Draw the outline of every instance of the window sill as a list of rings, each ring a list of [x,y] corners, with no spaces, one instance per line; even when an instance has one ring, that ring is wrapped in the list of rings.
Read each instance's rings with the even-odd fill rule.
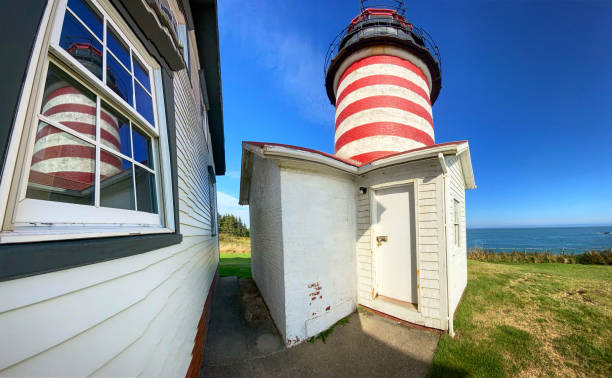
[[[157,227],[145,227],[136,225],[129,227],[83,227],[67,226],[30,227],[26,227],[12,231],[5,231],[0,233],[0,245],[6,244],[40,242],[47,241],[68,240],[94,238],[99,238],[153,234],[172,233],[173,230]]]
[[[46,241],[7,244],[0,246],[0,281],[4,281],[92,264],[143,253],[181,243],[183,235],[176,233],[155,233],[153,234],[117,236],[113,237],[101,237],[81,239]]]

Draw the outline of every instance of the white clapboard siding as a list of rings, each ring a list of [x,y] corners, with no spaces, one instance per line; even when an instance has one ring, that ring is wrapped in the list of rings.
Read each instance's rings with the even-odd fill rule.
[[[450,259],[449,276],[449,285],[451,308],[454,310],[457,306],[467,284],[467,259],[466,236],[465,199],[465,185],[464,178],[459,158],[454,156],[446,158],[448,170],[446,183],[448,194],[446,207],[448,216],[449,230]],[[455,219],[455,199],[459,202],[457,209],[459,212],[459,222],[460,242],[459,246],[455,245],[455,229],[454,225]]]
[[[420,272],[419,276],[420,296],[419,311],[407,311],[397,308],[391,308],[389,304],[372,299],[376,267],[373,261],[371,247],[369,200],[369,194],[358,196],[357,236],[358,298],[360,304],[383,312],[394,311],[403,311],[404,319],[414,323],[436,328],[444,328],[442,306],[440,301],[442,297],[441,288],[443,281],[440,262],[444,255],[443,199],[441,169],[439,161],[435,158],[377,170],[364,175],[357,185],[367,187],[397,181],[416,179],[417,210],[416,208],[418,241],[417,246]]]
[[[0,283],[0,333],[8,347],[0,352],[0,376],[76,376],[87,375],[110,376],[184,376],[191,361],[195,335],[204,304],[218,264],[218,239],[211,235],[211,216],[209,202],[209,180],[207,166],[213,163],[203,132],[199,101],[199,86],[190,84],[187,74],[185,70],[174,74],[174,83],[180,228],[184,238],[181,244],[146,253],[82,267],[24,278]]]

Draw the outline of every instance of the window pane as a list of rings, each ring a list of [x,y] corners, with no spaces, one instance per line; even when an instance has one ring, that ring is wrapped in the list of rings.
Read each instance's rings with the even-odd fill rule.
[[[111,50],[114,55],[118,58],[120,62],[124,64],[128,71],[131,71],[130,56],[129,50],[114,31],[107,25],[107,41],[106,39],[107,48]]]
[[[136,166],[135,165],[137,199],[138,207],[138,211],[142,211],[152,213],[157,213],[157,206],[155,186],[155,175],[140,167]]]
[[[102,79],[102,45],[95,38],[70,12],[66,12],[62,28],[59,44],[64,49],[97,77]]]
[[[101,150],[101,166],[100,189],[100,206],[107,207],[131,210],[135,210],[134,193],[132,177],[132,163],[107,152]]]
[[[144,90],[138,83],[135,84],[136,100],[136,108],[139,113],[148,121],[154,126],[154,121],[152,101],[151,96],[146,92]]]
[[[97,11],[87,3],[80,0],[68,0],[68,7],[90,28],[94,33],[97,36],[102,40],[103,28],[102,22],[102,18]]]
[[[96,103],[94,95],[58,68],[50,64],[46,79],[42,105],[41,113],[49,118],[91,138],[95,140],[96,108]]]
[[[138,130],[134,127],[132,131],[132,136],[134,156],[134,160],[138,162],[151,168],[155,168],[153,166],[151,144],[151,138],[147,136],[143,133]]]
[[[457,224],[456,223],[454,227],[455,239],[455,244],[456,246],[460,246],[460,234],[459,225]]]
[[[130,137],[130,128],[128,120],[115,110],[105,103],[102,103],[101,118],[101,127],[100,131],[101,143],[129,157],[132,157]]]
[[[133,56],[134,68],[134,72],[135,76],[146,89],[150,92],[151,90],[148,70],[144,68],[144,67],[134,55],[131,56]]]
[[[45,123],[40,121],[37,131],[30,170],[26,197],[36,199],[90,205],[94,205],[95,146]]]
[[[106,82],[109,87],[127,102],[131,105],[133,105],[132,97],[132,77],[120,64],[116,59],[109,54],[107,54],[107,75]]]

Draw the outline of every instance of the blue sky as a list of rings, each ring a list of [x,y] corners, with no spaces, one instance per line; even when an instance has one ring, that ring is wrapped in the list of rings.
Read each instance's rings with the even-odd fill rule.
[[[409,2],[406,18],[430,32],[439,46],[442,57],[442,91],[433,108],[436,143],[469,139],[477,188],[467,193],[467,227],[493,227],[527,225],[612,224],[612,34],[612,2],[598,1],[427,1]],[[292,144],[333,153],[333,108],[325,94],[323,72],[324,57],[331,40],[358,12],[358,1],[267,1],[219,0],[219,13],[227,171],[226,176],[218,178],[219,212],[237,214],[247,221],[249,209],[237,205],[242,140],[251,140]]]

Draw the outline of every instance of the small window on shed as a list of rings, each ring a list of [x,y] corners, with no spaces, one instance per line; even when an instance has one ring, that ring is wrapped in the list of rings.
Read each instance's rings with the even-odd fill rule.
[[[454,207],[453,211],[454,213],[454,238],[455,246],[459,247],[461,243],[460,242],[461,238],[460,231],[460,204],[458,200],[454,199],[453,201]]]

